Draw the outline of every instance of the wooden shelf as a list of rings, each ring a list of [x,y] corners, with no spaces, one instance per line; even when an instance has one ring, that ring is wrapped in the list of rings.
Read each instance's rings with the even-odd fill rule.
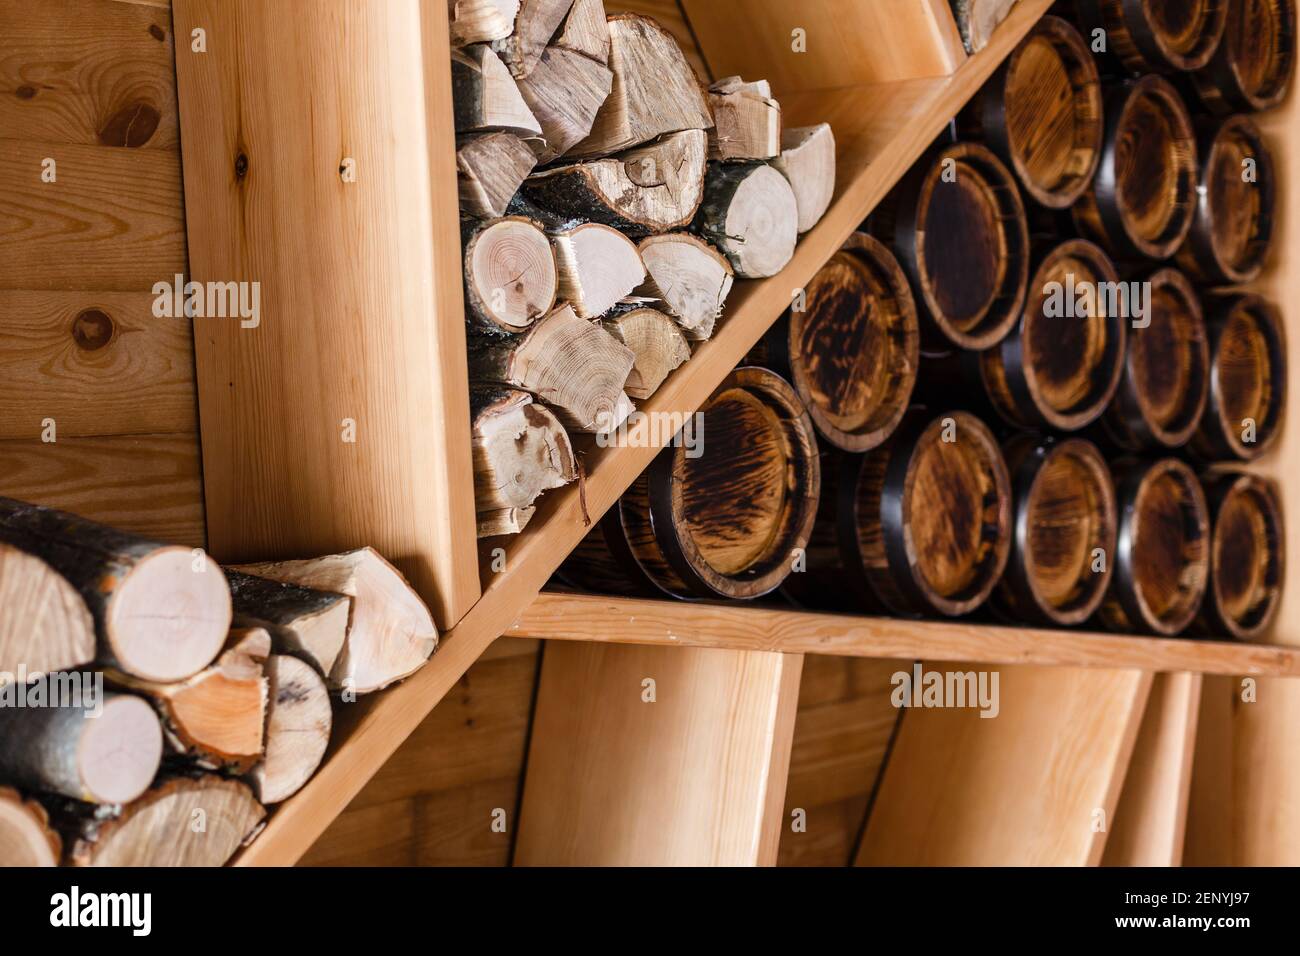
[[[653,459],[657,447],[582,448],[586,481],[546,494],[527,530],[511,539],[488,539],[479,546],[483,596],[444,637],[439,650],[421,671],[397,687],[339,709],[330,757],[306,787],[272,814],[264,832],[236,858],[236,865],[285,865],[294,864],[494,639],[512,629],[563,559]],[[792,261],[779,275],[766,280],[737,282],[717,333],[640,408],[645,412],[690,413],[696,410],[786,308],[793,297],[858,226],[1049,7],[1052,0],[1022,0],[985,50],[965,61],[952,75],[787,94],[777,90],[788,126],[830,121],[838,139],[837,195],[823,220],[801,240]]]
[[[550,592],[540,595],[506,636],[639,645],[678,646],[892,659],[1103,668],[1132,668],[1156,672],[1192,672],[1240,676],[1300,677],[1300,648],[1268,645],[997,626],[965,622],[924,621],[804,612],[779,607],[649,600]]]

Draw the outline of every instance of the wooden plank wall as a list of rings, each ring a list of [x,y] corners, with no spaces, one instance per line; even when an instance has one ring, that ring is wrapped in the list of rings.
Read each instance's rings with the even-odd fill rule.
[[[168,0],[42,0],[0,0],[0,209],[0,425],[0,494],[56,505],[167,540],[202,546],[205,540],[199,458],[192,336],[188,320],[154,317],[152,285],[187,272],[171,18]]]

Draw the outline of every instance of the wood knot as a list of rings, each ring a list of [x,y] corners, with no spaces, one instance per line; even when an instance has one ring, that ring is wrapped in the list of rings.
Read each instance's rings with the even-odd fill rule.
[[[155,39],[162,43],[166,38],[166,33],[163,28],[156,24],[151,24],[148,29],[149,34]]]
[[[154,135],[161,121],[161,114],[152,104],[145,102],[135,102],[115,112],[98,132],[98,139],[103,146],[137,148],[146,145]]]
[[[16,97],[21,100],[29,100],[34,98],[38,91],[33,87],[29,85],[24,85],[19,87],[15,91]]]
[[[242,180],[246,177],[249,166],[249,161],[247,156],[242,150],[235,156],[235,162],[234,169],[237,180]]]
[[[72,324],[72,336],[77,346],[84,351],[95,351],[103,348],[111,342],[114,334],[115,326],[111,317],[100,309],[86,309],[76,316]]]

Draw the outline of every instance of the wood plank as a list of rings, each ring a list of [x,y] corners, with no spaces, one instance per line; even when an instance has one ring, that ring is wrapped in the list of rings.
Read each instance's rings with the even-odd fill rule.
[[[1177,866],[1181,864],[1202,683],[1202,674],[1181,673],[1156,675],[1104,853],[1103,866]]]
[[[154,298],[151,293],[0,291],[0,313],[6,327],[0,353],[0,439],[40,436],[45,418],[55,419],[60,437],[188,433],[197,445],[197,423],[191,327],[187,319],[156,318],[152,313]]]
[[[480,781],[465,787],[435,792],[421,797],[417,802],[417,829],[414,851],[417,866],[509,866],[512,839],[518,812],[520,773],[499,779]],[[503,830],[495,827],[499,816]]]
[[[53,506],[156,539],[198,547],[205,545],[198,447],[192,435],[62,438],[51,444],[31,439],[0,441],[0,495]]]
[[[1234,700],[1238,693],[1238,682],[1231,678],[1220,676],[1204,676],[1198,719],[1184,845],[1183,866],[1229,866],[1233,858],[1233,722]]]
[[[1107,834],[1096,828],[1102,812],[1107,827],[1112,820],[1151,682],[1151,674],[1135,670],[1005,667],[1000,670],[1000,711],[995,719],[983,719],[975,708],[910,709],[904,716],[856,862],[863,865],[1098,865]]]
[[[43,0],[37,13],[26,0],[0,0],[0,35],[6,39],[0,57],[0,131],[20,131],[24,138],[53,143],[178,150],[179,146],[170,6],[105,2],[101,0]]]
[[[771,865],[775,863],[801,665],[800,657],[721,651],[558,644],[548,647],[544,656],[515,855],[518,865]],[[653,701],[646,701],[646,680],[653,680]]]
[[[909,660],[924,658],[947,661],[977,660],[988,664],[1040,664],[1103,668],[1132,667],[1152,671],[1190,670],[1206,673],[1300,676],[1300,650],[1273,645],[1156,638],[1075,631],[996,626],[962,621],[916,621],[796,611],[779,608],[637,599],[555,592],[542,594],[507,631],[510,636],[620,644],[700,647]]]
[[[174,8],[178,34],[202,24],[210,36],[207,54],[179,53],[178,66],[192,270],[197,281],[260,281],[262,324],[252,333],[236,324],[206,325],[196,344],[210,541],[214,554],[227,561],[299,556],[370,544],[395,563],[431,605],[442,628],[457,622],[479,596],[473,561],[475,534],[454,148],[449,69],[446,5],[403,0],[383,4],[338,0],[325,18],[311,0],[178,0]],[[356,182],[345,182],[340,171],[346,158],[355,160]],[[343,440],[347,421],[355,423],[355,442]]]
[[[416,801],[408,798],[356,809],[351,809],[339,816],[330,828],[330,839],[320,841],[305,854],[300,862],[301,866],[416,866]]]

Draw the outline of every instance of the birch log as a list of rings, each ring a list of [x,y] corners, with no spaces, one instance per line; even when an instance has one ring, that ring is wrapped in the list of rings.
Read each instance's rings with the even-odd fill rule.
[[[776,275],[792,258],[797,237],[798,213],[795,196],[786,178],[767,164],[711,164],[705,198],[696,221],[697,229],[727,256],[737,275],[748,278],[760,278]]]
[[[300,655],[314,665],[323,676],[330,673],[344,645],[352,608],[352,599],[343,594],[303,587],[290,583],[271,580],[227,569],[226,574],[231,591],[236,627],[259,627],[266,630],[276,651]]]
[[[997,26],[1007,17],[1016,0],[950,0],[963,42],[968,52],[973,54],[983,49],[987,44]]]
[[[552,246],[541,225],[535,221],[519,216],[508,217],[477,223],[465,222],[463,250],[466,318],[471,325],[492,333],[521,333],[553,308],[558,288],[558,279]]]
[[[571,305],[578,317],[590,319],[602,316],[645,281],[646,271],[636,245],[622,233],[612,227],[597,223],[585,223],[551,233],[559,279],[559,297]]]
[[[798,231],[802,234],[812,229],[820,220],[828,208],[833,197],[836,180],[836,157],[834,136],[829,124],[824,123],[816,126],[786,129],[782,134],[782,147],[780,155],[771,164],[786,177],[794,193],[798,210]]]
[[[719,161],[750,160],[768,160],[781,153],[781,108],[772,97],[768,81],[745,82],[739,77],[727,77],[709,86],[708,97],[716,125],[709,133],[709,159]]]
[[[24,800],[18,792],[10,787],[0,786],[0,868],[19,867],[52,867],[58,865],[62,849],[61,840],[55,831],[50,828],[48,814],[40,804],[32,800]]]
[[[0,541],[0,672],[25,680],[22,674],[34,675],[73,669],[91,662],[95,655],[95,631],[93,618],[84,600],[67,580],[40,558]]]
[[[278,803],[293,795],[309,780],[321,763],[329,742],[332,726],[332,709],[328,689],[323,679],[310,664],[292,655],[272,654],[266,662],[266,673],[269,684],[265,756],[251,771],[248,779],[258,800],[264,804]]]
[[[513,509],[528,509],[543,492],[569,483],[577,477],[577,466],[568,435],[554,415],[522,390],[499,387],[473,390],[471,394],[472,442],[476,510],[484,521],[483,515]]]
[[[584,55],[602,64],[608,64],[610,51],[610,31],[607,23],[603,0],[574,0],[573,5],[558,36],[555,40],[555,45]]]
[[[452,45],[456,47],[505,39],[513,32],[515,19],[519,9],[519,0],[448,0],[450,37]]]
[[[458,134],[494,130],[511,132],[524,136],[540,136],[541,128],[522,96],[514,78],[492,49],[485,45],[476,45],[452,51],[452,85],[455,130]]]
[[[541,127],[544,144],[538,156],[538,162],[549,163],[588,136],[600,108],[610,94],[613,74],[606,65],[581,53],[555,46],[547,48],[527,78],[518,81],[519,91]]]
[[[615,339],[629,348],[635,357],[625,388],[631,398],[640,400],[650,398],[670,373],[690,358],[691,350],[683,333],[670,317],[653,308],[637,308],[604,320],[601,324]]]
[[[495,132],[466,137],[459,143],[457,153],[458,187],[461,211],[465,214],[484,219],[504,216],[510,201],[536,164],[536,157],[532,149],[517,136],[506,132]]]
[[[514,77],[520,79],[530,76],[551,39],[560,27],[573,4],[574,0],[520,0],[513,33],[508,37],[494,42],[493,46]]]
[[[647,272],[647,280],[635,291],[640,295],[660,300],[664,308],[680,325],[688,339],[700,341],[710,338],[734,282],[734,271],[727,258],[706,242],[691,234],[682,232],[652,236],[643,240],[638,248]]]

